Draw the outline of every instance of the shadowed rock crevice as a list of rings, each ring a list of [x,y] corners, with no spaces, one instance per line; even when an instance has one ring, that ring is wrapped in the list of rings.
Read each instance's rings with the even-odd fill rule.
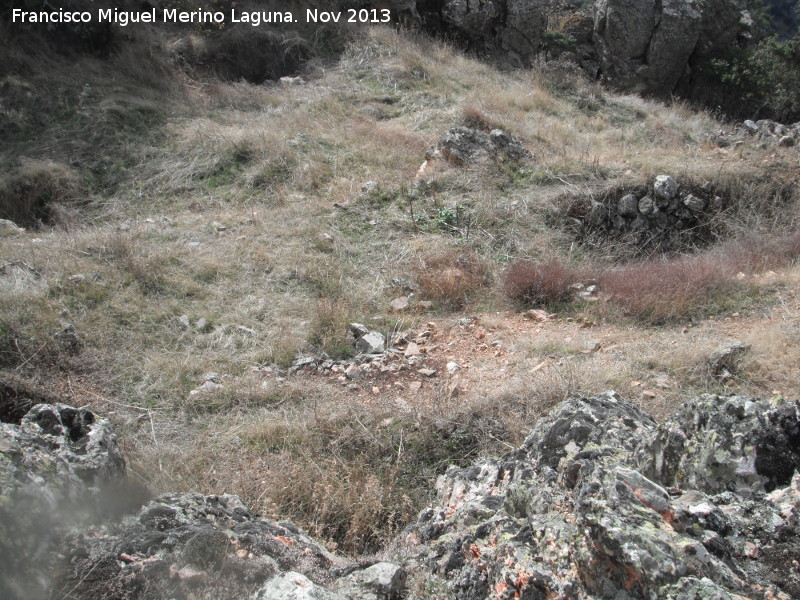
[[[24,416],[33,406],[37,404],[54,402],[54,398],[23,380],[7,373],[0,373],[0,423],[20,424]]]

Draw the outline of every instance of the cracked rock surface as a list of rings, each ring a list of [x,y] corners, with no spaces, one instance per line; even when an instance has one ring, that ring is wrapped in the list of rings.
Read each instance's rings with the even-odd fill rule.
[[[567,400],[541,420],[521,447],[495,460],[483,460],[468,468],[452,468],[437,482],[437,501],[405,532],[409,566],[443,579],[453,598],[468,600],[494,598],[737,599],[800,598],[797,540],[800,478],[797,474],[800,415],[798,402],[767,402],[736,397],[704,396],[683,406],[672,420],[661,425],[612,391],[592,397]],[[776,569],[778,555],[785,561]]]

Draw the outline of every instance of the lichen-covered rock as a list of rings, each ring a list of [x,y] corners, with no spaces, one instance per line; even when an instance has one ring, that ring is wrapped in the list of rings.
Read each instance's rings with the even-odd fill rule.
[[[505,132],[498,129],[492,130],[489,134],[465,127],[457,127],[447,131],[441,136],[437,147],[429,154],[430,158],[443,157],[450,162],[457,165],[462,165],[485,161],[489,159],[508,160],[519,161],[531,156],[522,144]]]
[[[347,600],[343,597],[316,584],[300,573],[291,571],[277,576],[270,580],[252,596],[252,600]]]
[[[145,497],[126,483],[125,465],[110,423],[84,408],[37,404],[18,423],[0,423],[0,598],[35,600],[50,598],[114,598],[123,599],[208,597],[221,600],[248,598],[267,599],[368,600],[399,600],[405,587],[406,572],[402,567],[384,562],[359,563],[335,556],[290,523],[256,518],[235,495],[166,494],[142,506]]]
[[[710,494],[730,491],[745,497],[752,497],[789,485],[800,462],[800,405],[790,402],[778,403],[754,400],[733,396],[704,395],[696,400],[682,405],[674,419],[660,427],[658,433],[648,445],[640,449],[640,454],[647,457],[643,464],[644,472],[666,485],[698,490]]]
[[[36,404],[18,423],[0,423],[0,598],[44,598],[48,593],[48,572],[53,544],[68,526],[82,524],[114,511],[125,504],[125,498],[118,493],[125,485],[125,465],[109,421],[97,418],[90,410],[62,405]]]
[[[387,562],[380,562],[366,568],[355,570],[349,574],[338,579],[334,585],[335,591],[349,598],[356,598],[360,600],[400,600],[405,590],[407,574],[404,568],[395,564]]]
[[[63,543],[62,553],[73,558],[57,577],[56,590],[70,591],[77,597],[162,598],[184,598],[200,593],[219,600],[249,598],[260,600],[282,599],[345,600],[368,599],[392,600],[399,595],[405,583],[405,573],[400,567],[386,563],[363,565],[335,556],[292,524],[256,518],[235,495],[165,494],[146,505],[135,515],[127,517],[117,526],[104,528],[102,532],[80,531],[71,533]],[[394,576],[383,577],[391,570]]]
[[[404,541],[410,567],[444,580],[453,599],[515,598],[724,599],[796,598],[797,577],[772,576],[768,561],[753,559],[761,553],[796,558],[800,477],[790,478],[800,464],[797,448],[798,402],[778,405],[735,398],[704,397],[683,407],[672,421],[660,426],[635,406],[610,392],[591,397],[568,400],[540,421],[521,447],[495,460],[485,459],[468,468],[451,468],[437,483],[437,499],[406,532]]]

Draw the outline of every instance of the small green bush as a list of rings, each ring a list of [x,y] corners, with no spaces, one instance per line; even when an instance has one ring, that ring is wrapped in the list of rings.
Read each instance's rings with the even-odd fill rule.
[[[714,105],[732,116],[743,118],[769,118],[782,122],[792,122],[800,119],[800,37],[783,41],[774,37],[763,40],[751,48],[732,48],[722,57],[709,59],[697,66],[697,79],[703,82],[699,94],[706,103]]]

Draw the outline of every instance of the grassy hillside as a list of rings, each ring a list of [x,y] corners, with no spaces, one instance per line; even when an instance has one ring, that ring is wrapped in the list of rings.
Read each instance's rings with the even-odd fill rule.
[[[427,39],[378,27],[355,37],[340,56],[311,59],[295,84],[224,82],[212,74],[186,71],[175,58],[175,40],[145,33],[106,57],[60,57],[36,47],[28,58],[8,45],[1,82],[0,202],[20,210],[27,232],[3,231],[0,241],[0,354],[3,382],[24,381],[74,404],[89,404],[114,418],[134,476],[158,491],[181,489],[238,493],[258,511],[290,519],[350,553],[374,551],[409,521],[427,500],[433,478],[447,466],[520,442],[541,410],[571,393],[618,387],[661,415],[687,396],[707,389],[797,395],[796,326],[785,326],[797,313],[797,149],[761,143],[755,136],[725,147],[714,140],[733,125],[676,105],[609,93],[555,63],[532,71],[505,72]],[[575,208],[647,187],[662,173],[693,190],[708,183],[726,202],[684,246],[665,256],[623,238],[580,235],[571,226]],[[388,335],[428,333],[429,359],[439,374],[422,382],[411,365],[394,380],[383,372],[356,378],[285,372],[300,353],[346,360],[354,354],[346,332],[353,320]],[[444,131],[463,125],[484,130],[503,128],[534,154],[530,161],[491,161],[465,167],[432,160],[421,177],[417,172]],[[707,354],[728,337],[744,337],[754,346],[738,376],[721,383],[704,366]],[[565,287],[597,281],[606,293],[598,301],[573,302]],[[392,280],[409,280],[415,293],[411,311],[393,312],[389,302],[407,293]],[[558,314],[540,325],[518,315],[533,306]],[[214,371],[223,388],[191,395]],[[465,370],[459,383],[443,366],[452,359]],[[601,340],[602,352],[584,346],[588,336]],[[413,310],[418,300],[432,301],[431,311]]]

